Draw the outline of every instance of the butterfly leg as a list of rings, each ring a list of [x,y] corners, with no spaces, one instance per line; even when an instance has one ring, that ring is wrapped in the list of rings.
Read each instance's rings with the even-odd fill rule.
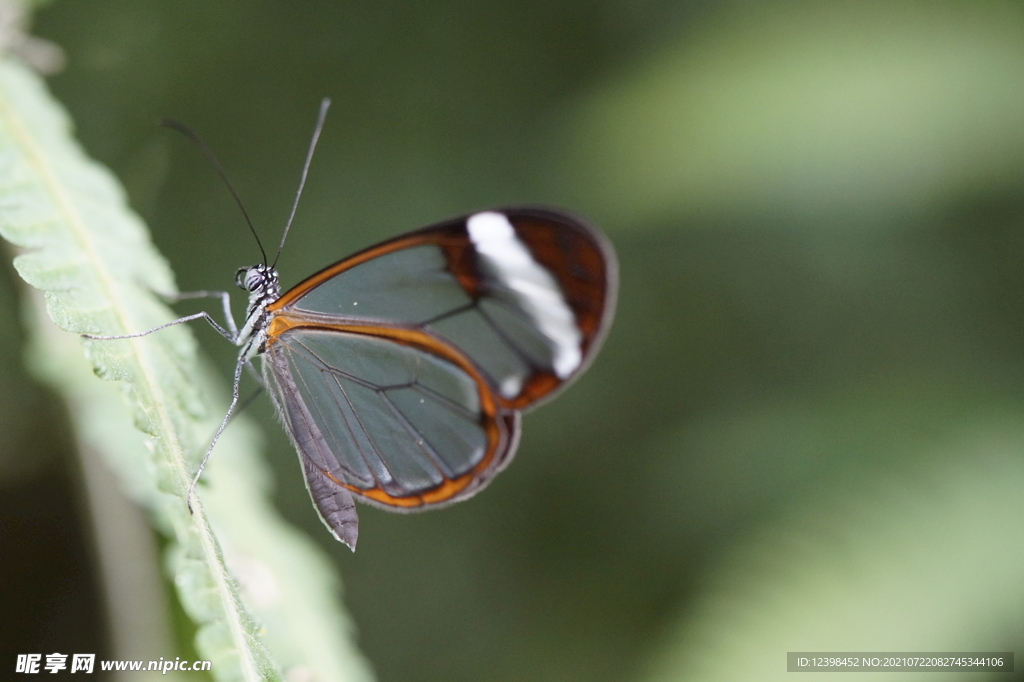
[[[234,344],[237,336],[220,326],[207,312],[203,311],[195,314],[189,315],[142,332],[120,335],[110,335],[80,334],[81,337],[93,340],[116,340],[143,337],[155,332],[175,325],[184,323],[199,319],[204,319],[217,331]]]
[[[190,299],[212,297],[221,299],[223,312],[226,323],[226,329],[216,322],[210,314],[205,311],[186,316],[143,332],[121,335],[108,335],[80,334],[84,338],[95,340],[115,340],[142,337],[171,326],[203,318],[219,333],[233,343],[237,341],[239,332],[230,308],[230,294],[225,291],[201,291],[169,294],[155,291],[153,293],[170,302]]]
[[[266,388],[263,378],[255,369],[250,358],[246,362],[246,368],[259,385],[256,390],[240,402],[234,413],[235,417],[249,407],[254,401]]]
[[[190,514],[192,511],[192,498],[197,484],[215,446],[230,420],[239,401],[239,388],[243,367],[249,362],[242,354],[238,359],[234,374],[232,393],[232,398],[228,409],[209,446],[189,487],[186,498]]]
[[[161,292],[154,292],[161,297],[170,302],[202,298],[220,298],[225,321],[227,328],[231,333],[233,338],[237,338],[238,333],[238,329],[231,310],[230,303],[230,293],[226,291],[214,291],[203,290],[199,291],[169,294]]]

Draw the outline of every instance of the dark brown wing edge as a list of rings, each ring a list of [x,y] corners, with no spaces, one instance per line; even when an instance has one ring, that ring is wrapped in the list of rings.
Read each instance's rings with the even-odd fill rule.
[[[537,373],[526,382],[520,394],[508,404],[515,409],[532,409],[556,397],[589,368],[606,337],[614,317],[618,288],[618,262],[613,246],[601,231],[583,219],[565,211],[536,206],[532,207],[508,207],[493,209],[506,215],[536,260],[549,271],[559,284],[568,303],[576,317],[577,325],[582,335],[582,362],[569,377],[561,380],[548,373]],[[567,229],[552,230],[552,225]]]

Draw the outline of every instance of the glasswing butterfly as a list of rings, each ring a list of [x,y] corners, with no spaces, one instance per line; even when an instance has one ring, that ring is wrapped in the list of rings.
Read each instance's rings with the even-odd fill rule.
[[[511,461],[519,439],[521,412],[555,396],[586,369],[599,349],[613,316],[617,291],[617,261],[611,245],[601,233],[578,218],[556,210],[524,207],[486,210],[395,237],[332,264],[282,294],[274,260],[239,269],[235,282],[250,296],[245,321],[239,329],[233,321],[228,292],[194,292],[173,298],[220,297],[226,320],[226,329],[203,311],[144,332],[120,336],[83,335],[94,340],[139,337],[175,324],[203,318],[241,349],[235,370],[232,402],[189,488],[188,500],[217,441],[237,405],[242,371],[257,356],[263,362],[262,380],[297,451],[313,503],[331,534],[354,550],[359,528],[353,497],[380,508],[402,512],[431,509],[466,499],[481,489]],[[298,191],[276,255],[287,236],[329,103],[324,99]],[[216,159],[191,131],[174,122],[164,123],[190,137],[218,170],[256,235],[238,196]]]

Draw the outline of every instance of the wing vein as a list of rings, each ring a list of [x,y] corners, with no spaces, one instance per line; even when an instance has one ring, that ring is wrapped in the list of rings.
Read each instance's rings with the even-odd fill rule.
[[[366,441],[373,450],[381,467],[390,475],[391,482],[395,480],[394,473],[387,465],[378,446],[374,441],[361,418],[357,409],[349,394],[332,368],[324,365],[325,369],[319,371],[329,373],[331,378],[348,405],[352,416],[365,437]],[[383,482],[378,480],[374,472],[376,468],[370,461],[362,446],[349,420],[349,413],[342,409],[338,403],[339,410],[352,437],[356,448],[359,454],[370,473],[371,477],[376,481],[378,486],[383,486]]]
[[[380,396],[382,400],[406,431],[413,439],[417,447],[423,451],[442,475],[449,480],[455,477],[454,472],[447,466],[428,440],[404,415],[385,392],[381,391]]]

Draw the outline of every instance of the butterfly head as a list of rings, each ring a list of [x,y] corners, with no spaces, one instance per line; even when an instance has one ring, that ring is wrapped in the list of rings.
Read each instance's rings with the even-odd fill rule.
[[[234,276],[234,282],[249,293],[249,309],[246,317],[253,318],[258,327],[262,325],[263,311],[270,303],[281,298],[281,284],[278,278],[278,271],[267,265],[259,263],[246,267],[240,267],[238,272]]]
[[[280,291],[279,278],[278,274],[274,268],[260,263],[252,266],[240,268],[236,274],[236,284],[242,289],[253,295],[261,296],[268,294],[278,296]]]

